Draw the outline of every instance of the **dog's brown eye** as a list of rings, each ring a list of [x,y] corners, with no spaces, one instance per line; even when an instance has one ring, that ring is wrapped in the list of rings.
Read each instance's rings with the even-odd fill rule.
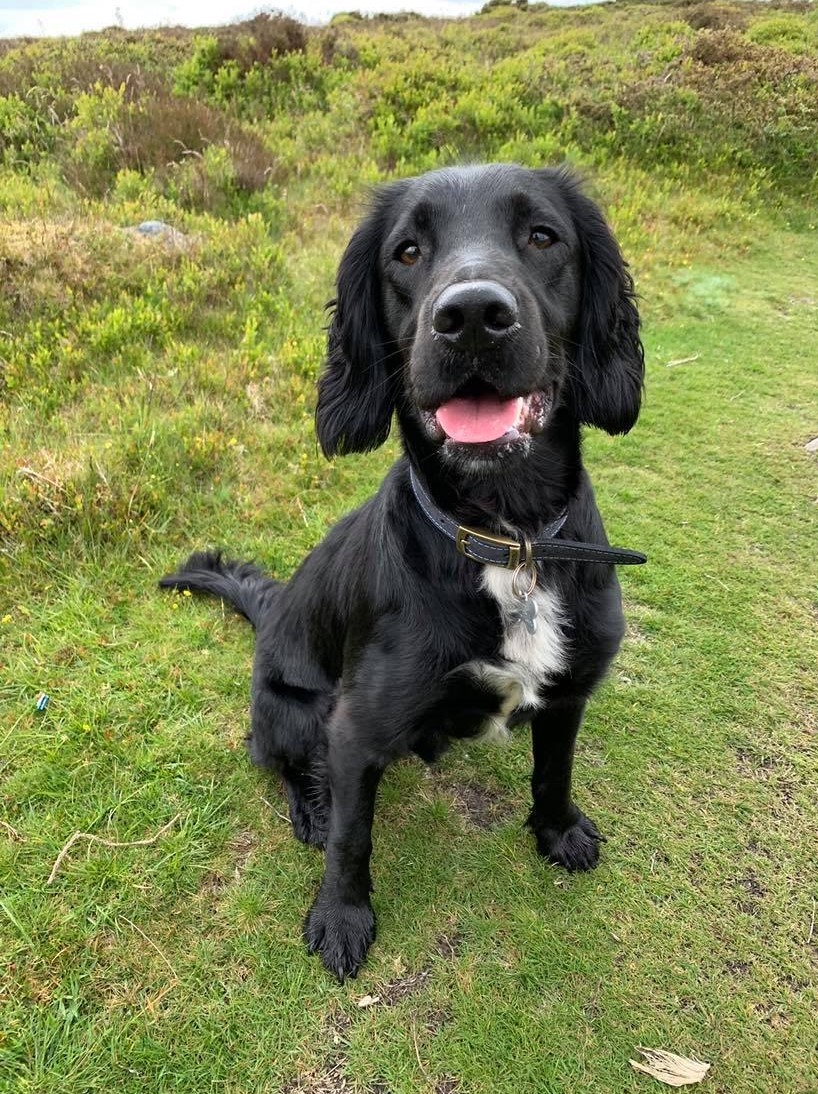
[[[421,256],[420,248],[414,241],[406,241],[397,248],[396,257],[400,262],[406,265],[413,265],[418,261]]]
[[[558,240],[556,236],[550,229],[541,226],[536,226],[531,229],[529,240],[529,244],[539,249],[545,249],[549,247]]]

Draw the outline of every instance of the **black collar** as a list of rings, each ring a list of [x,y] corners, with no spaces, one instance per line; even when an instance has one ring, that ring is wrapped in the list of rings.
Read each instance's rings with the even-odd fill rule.
[[[595,562],[625,565],[643,564],[647,561],[646,555],[634,551],[569,540],[555,539],[567,519],[567,509],[543,529],[541,536],[533,541],[501,536],[461,525],[436,506],[415,474],[414,469],[410,467],[410,479],[415,498],[423,514],[436,529],[455,544],[461,554],[475,561],[503,567],[512,570],[530,561],[555,560]]]

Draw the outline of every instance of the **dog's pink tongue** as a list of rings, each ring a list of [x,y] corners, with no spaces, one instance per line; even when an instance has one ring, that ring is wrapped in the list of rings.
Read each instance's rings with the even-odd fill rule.
[[[523,402],[522,397],[504,400],[493,394],[486,393],[472,397],[455,397],[442,405],[435,411],[438,422],[449,438],[462,443],[479,443],[497,440],[516,425]]]

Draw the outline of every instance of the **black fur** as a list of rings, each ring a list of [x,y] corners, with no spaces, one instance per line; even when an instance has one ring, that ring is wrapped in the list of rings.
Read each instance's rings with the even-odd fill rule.
[[[268,580],[254,567],[199,553],[161,585],[210,591],[232,602],[257,628],[250,748],[252,759],[281,773],[297,838],[326,849],[326,874],[305,924],[305,941],[341,979],[356,974],[375,935],[370,876],[371,828],[378,782],[387,764],[412,751],[432,761],[454,737],[469,737],[501,709],[506,693],[475,670],[475,663],[509,667],[501,652],[509,623],[482,584],[483,567],[463,557],[424,519],[411,493],[408,470],[412,462],[435,501],[462,523],[500,532],[510,526],[531,537],[567,505],[566,539],[608,543],[580,455],[580,424],[626,432],[638,416],[644,363],[630,276],[601,213],[565,172],[495,166],[441,171],[383,188],[342,258],[327,363],[319,383],[316,426],[325,453],[364,451],[384,441],[396,409],[405,451],[372,499],[337,523],[285,585]],[[540,854],[572,870],[594,867],[601,835],[571,799],[573,746],[587,700],[618,649],[624,627],[614,567],[602,564],[546,563],[539,567],[538,584],[552,593],[562,609],[563,666],[538,678],[535,706],[518,705],[510,721],[532,721],[534,759],[530,824]],[[457,394],[466,397],[489,390],[506,399],[543,391],[544,420],[518,443],[463,445],[440,435],[434,410]],[[476,339],[436,331],[435,305],[445,288],[463,283],[514,296],[519,321],[496,320]],[[417,261],[405,262],[407,240],[419,251]]]

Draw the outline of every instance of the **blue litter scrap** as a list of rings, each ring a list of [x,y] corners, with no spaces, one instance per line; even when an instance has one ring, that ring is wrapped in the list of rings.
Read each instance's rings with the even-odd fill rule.
[[[48,694],[40,692],[36,698],[36,710],[40,712],[45,711],[50,701],[50,697]]]

